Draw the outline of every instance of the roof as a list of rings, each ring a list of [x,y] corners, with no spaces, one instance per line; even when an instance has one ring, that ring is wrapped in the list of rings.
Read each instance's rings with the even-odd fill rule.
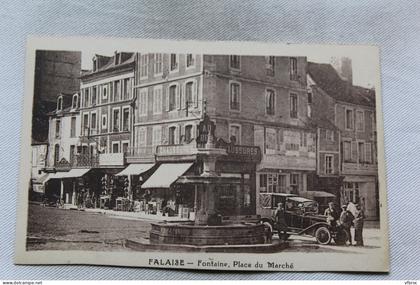
[[[316,84],[318,86],[330,96],[339,101],[360,105],[375,107],[375,90],[359,86],[355,86],[348,82],[342,79],[332,65],[320,63],[308,62],[308,72],[312,79]]]
[[[338,130],[340,129],[331,122],[331,121],[326,118],[321,116],[322,117],[314,117],[308,118],[308,125],[314,128],[320,128],[332,130]]]
[[[95,71],[91,70],[82,70],[81,75],[82,78],[85,77],[102,72],[115,69],[116,68],[129,65],[134,64],[135,54],[136,53],[121,52],[117,53],[117,51],[114,55],[114,56],[109,57],[111,56],[95,55],[95,56],[101,63],[99,68]],[[118,61],[115,61],[116,57],[118,57]]]

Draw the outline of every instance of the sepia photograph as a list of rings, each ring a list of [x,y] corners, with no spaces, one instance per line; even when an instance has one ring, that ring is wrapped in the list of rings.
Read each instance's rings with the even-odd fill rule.
[[[387,272],[389,268],[384,151],[380,94],[379,51],[376,47],[262,44],[208,43],[106,39],[33,39],[27,45],[25,113],[22,141],[22,158],[16,252],[16,264],[94,264],[212,270],[297,271],[364,271]]]

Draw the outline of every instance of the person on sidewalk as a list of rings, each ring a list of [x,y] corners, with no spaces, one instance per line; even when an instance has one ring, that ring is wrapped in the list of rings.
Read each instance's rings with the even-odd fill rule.
[[[283,203],[278,203],[277,207],[274,213],[274,217],[276,226],[278,233],[280,239],[286,240],[287,238],[287,230],[288,230],[285,218],[285,211],[283,205]]]
[[[329,207],[325,210],[324,214],[327,218],[327,223],[335,227],[337,223],[337,219],[338,220],[340,215],[339,214],[337,210],[335,209],[334,204],[333,202],[329,202],[328,205]]]
[[[362,231],[363,231],[364,217],[365,219],[364,213],[360,205],[356,205],[356,208],[357,210],[355,219],[353,220],[355,231],[355,237],[354,237],[356,244],[356,246],[364,246]]]
[[[340,224],[346,234],[347,238],[346,243],[346,245],[348,240],[350,246],[351,244],[352,246],[352,238],[351,231],[351,227],[354,217],[351,212],[347,210],[347,206],[345,205],[342,206],[342,211],[340,217]]]

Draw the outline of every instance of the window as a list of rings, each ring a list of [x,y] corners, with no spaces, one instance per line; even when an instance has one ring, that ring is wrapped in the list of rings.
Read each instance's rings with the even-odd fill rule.
[[[350,109],[346,109],[345,123],[346,129],[353,129],[353,110]]]
[[[186,143],[189,143],[192,139],[192,130],[193,126],[192,125],[189,125],[185,126],[185,134],[184,139]]]
[[[152,140],[153,146],[156,146],[161,144],[162,138],[162,127],[160,126],[155,126],[157,127],[153,127]]]
[[[274,115],[275,113],[275,94],[274,90],[268,89],[266,91],[266,114],[269,115]]]
[[[359,131],[364,131],[364,112],[362,111],[357,111],[356,114],[356,130]]]
[[[346,202],[359,203],[360,194],[359,191],[359,183],[344,182],[344,190],[345,198]]]
[[[359,142],[358,145],[358,162],[360,163],[364,163],[365,161],[365,146],[364,142]]]
[[[344,141],[343,144],[344,160],[346,162],[352,161],[351,160],[352,155],[351,152],[351,142],[349,141]]]
[[[231,143],[236,144],[240,144],[241,142],[241,126],[239,125],[230,125],[229,128],[229,139]]]
[[[325,130],[326,136],[326,140],[332,142],[334,142],[334,131],[330,130]]]
[[[299,180],[299,174],[290,174],[290,180],[291,192],[295,194],[298,194]]]
[[[307,104],[308,102],[307,109],[307,115],[308,117],[312,117],[312,92],[310,91],[308,91],[307,96]]]
[[[154,74],[157,75],[162,74],[162,54],[158,53],[157,52],[154,56]]]
[[[170,54],[170,71],[173,71],[178,69],[178,55],[176,54]]]
[[[276,129],[270,128],[266,128],[266,153],[269,154],[275,153],[275,152],[277,149],[277,134]]]
[[[266,74],[270,76],[274,76],[275,62],[275,57],[273,56],[266,56]]]
[[[280,175],[276,173],[269,173],[265,174],[260,174],[260,185],[259,190],[260,188],[260,193],[284,193],[286,189],[286,184],[285,175]]]
[[[59,162],[60,158],[60,148],[59,144],[55,144],[54,149],[54,163],[57,164]]]
[[[236,55],[231,55],[230,58],[230,68],[235,69],[240,69],[240,56]]]
[[[60,120],[56,120],[55,125],[55,136],[56,138],[60,138],[61,126],[61,122]]]
[[[290,76],[290,80],[296,80],[298,79],[297,68],[297,59],[293,57],[291,57],[290,60],[289,68]]]
[[[83,119],[83,135],[88,135],[88,133],[87,133],[89,129],[89,116],[88,114],[84,114]]]
[[[153,113],[156,114],[160,114],[162,111],[162,86],[155,86],[153,90]]]
[[[92,89],[92,98],[91,105],[95,105],[96,104],[97,96],[97,88],[95,85]]]
[[[185,97],[186,103],[188,106],[192,106],[192,105],[195,100],[193,92],[194,90],[194,83],[192,82],[187,82],[185,86]]]
[[[141,55],[140,72],[140,78],[144,78],[148,76],[148,69],[149,59],[148,54],[144,54],[142,55]]]
[[[114,82],[114,101],[119,101],[120,99],[121,89],[121,85],[119,80],[118,80]]]
[[[126,154],[127,152],[128,154],[129,143],[130,142],[122,142],[122,152]]]
[[[102,100],[106,101],[108,98],[108,87],[107,85],[103,85],[102,88]]]
[[[123,100],[127,100],[130,99],[131,91],[131,82],[130,78],[125,78],[123,81]]]
[[[138,145],[141,147],[145,147],[147,143],[147,137],[146,130],[148,130],[144,127],[140,127],[142,128],[139,128],[138,135]]]
[[[175,110],[176,109],[177,95],[177,86],[175,85],[171,85],[169,88],[169,107],[168,105],[169,111]]]
[[[73,94],[72,103],[72,107],[73,109],[77,109],[78,107],[78,96],[76,93],[74,96]]]
[[[325,174],[332,174],[334,172],[333,169],[333,156],[331,155],[326,155],[325,158]]]
[[[70,145],[70,163],[72,164],[74,163],[75,149],[75,145]]]
[[[57,101],[57,110],[60,111],[63,109],[63,100],[61,96],[60,96]]]
[[[230,82],[230,109],[233,110],[239,111],[240,109],[240,84],[236,82],[232,82],[231,84]]]
[[[176,127],[174,126],[175,127],[171,127],[169,128],[168,141],[169,145],[173,145],[176,144]]]
[[[90,104],[88,104],[89,100],[89,88],[85,88],[84,91],[83,106],[86,107]]]
[[[71,117],[71,126],[70,137],[74,138],[75,136],[76,138],[76,117]]]
[[[365,163],[371,163],[373,162],[372,155],[372,144],[370,143],[366,143],[365,146]]]
[[[298,116],[298,103],[297,94],[290,94],[290,117],[293,118],[297,118]]]
[[[148,89],[146,88],[140,90],[139,107],[139,112],[140,116],[145,116],[147,115],[148,93]]]
[[[193,66],[194,66],[195,62],[194,63],[194,58],[193,54],[187,54],[186,57],[186,64],[187,68]]]
[[[91,116],[91,129],[94,130],[96,129],[97,123],[97,118],[96,113],[92,113]]]
[[[121,152],[119,150],[119,142],[113,142],[112,145],[112,153],[117,153]]]
[[[107,116],[106,114],[102,114],[102,128],[103,130],[107,130]]]
[[[129,127],[130,123],[129,122],[130,112],[129,108],[124,108],[123,111],[123,131],[129,131]]]
[[[120,110],[118,109],[114,109],[113,112],[113,132],[119,132],[120,126]]]

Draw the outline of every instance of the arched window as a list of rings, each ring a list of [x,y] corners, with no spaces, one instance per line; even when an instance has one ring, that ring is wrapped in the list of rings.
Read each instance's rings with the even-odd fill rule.
[[[63,101],[63,100],[61,96],[59,98],[58,96],[57,105],[57,110],[60,111],[62,110],[63,104],[62,105]]]
[[[73,109],[75,109],[79,107],[78,98],[78,94],[74,94],[76,95],[73,95],[72,106]]]

